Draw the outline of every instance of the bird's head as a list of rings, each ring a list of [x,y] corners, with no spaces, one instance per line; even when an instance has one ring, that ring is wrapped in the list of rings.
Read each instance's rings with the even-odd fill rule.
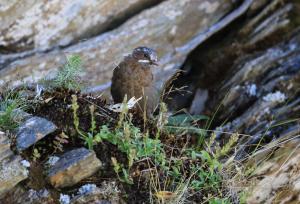
[[[158,60],[156,52],[152,49],[147,47],[138,47],[134,49],[132,53],[132,56],[138,60],[138,62],[146,64],[155,65],[159,65],[157,64]]]

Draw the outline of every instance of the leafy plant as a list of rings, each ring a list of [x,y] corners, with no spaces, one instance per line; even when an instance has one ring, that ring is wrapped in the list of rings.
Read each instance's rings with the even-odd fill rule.
[[[75,128],[77,132],[80,136],[85,142],[85,143],[91,151],[93,149],[93,145],[98,142],[99,142],[99,137],[98,135],[94,135],[96,127],[96,123],[94,117],[94,110],[95,110],[93,105],[91,106],[90,107],[91,121],[91,125],[90,132],[87,133],[80,130],[79,125],[79,119],[77,111],[78,111],[79,107],[79,106],[77,102],[77,97],[76,95],[72,95],[72,106],[71,104],[73,111],[73,121]]]
[[[201,160],[201,165],[199,164],[195,164],[191,165],[191,169],[194,175],[193,179],[190,184],[191,188],[197,191],[200,191],[204,189],[210,189],[216,191],[221,184],[222,182],[222,178],[220,172],[222,168],[222,166],[216,158],[210,155],[207,151],[203,150],[201,152],[197,153],[194,151],[190,151],[191,158],[195,160],[195,159],[200,158]]]
[[[9,91],[5,93],[1,96],[0,94],[0,129],[3,130],[12,130],[16,128],[21,121],[23,117],[19,117],[22,113],[22,112],[27,106],[25,101],[20,97],[18,92],[10,91]]]
[[[152,157],[158,163],[163,163],[165,158],[162,146],[160,140],[154,139],[149,138],[148,135],[143,135],[138,128],[127,122],[124,122],[122,129],[117,129],[113,132],[109,130],[107,126],[103,125],[100,131],[95,137],[99,141],[103,141],[101,140],[107,141],[117,146],[120,151],[126,154],[129,162],[129,167],[131,167],[134,161],[147,157]]]
[[[228,198],[213,198],[209,200],[209,204],[230,204],[231,203]]]
[[[79,76],[82,71],[82,63],[81,59],[79,55],[73,55],[69,57],[67,57],[67,62],[59,71],[55,79],[54,80],[55,85],[58,87],[63,87],[69,89],[80,89],[81,87],[79,81]]]
[[[41,82],[39,83],[48,88],[62,88],[76,90],[80,90],[82,87],[82,83],[80,83],[80,75],[83,71],[82,66],[82,61],[79,55],[72,55],[66,57],[66,63],[62,66],[59,69],[56,75],[53,79],[49,79],[45,78],[40,81]]]
[[[133,184],[133,182],[132,178],[130,178],[128,170],[125,169],[121,164],[117,162],[116,158],[112,157],[111,159],[112,161],[113,167],[114,165],[114,171],[115,171],[117,175],[119,180],[128,184]],[[122,171],[123,177],[120,176],[120,174]]]

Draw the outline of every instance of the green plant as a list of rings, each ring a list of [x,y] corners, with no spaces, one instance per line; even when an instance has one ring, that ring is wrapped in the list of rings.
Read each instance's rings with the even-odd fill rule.
[[[18,92],[10,91],[9,91],[1,95],[0,96],[0,130],[12,130],[16,128],[18,126],[22,119],[21,115],[23,110],[25,110],[27,106],[26,102],[21,98]]]
[[[200,167],[197,163],[197,165],[192,165],[191,168],[193,173],[194,171],[194,178],[191,182],[191,183],[190,187],[196,191],[200,191],[204,189],[210,189],[214,191],[215,191],[220,187],[222,182],[222,178],[220,172],[222,168],[222,166],[217,159],[211,156],[208,152],[203,150],[199,153],[197,153],[193,152],[192,158],[194,157],[198,158],[197,157],[201,158],[202,162]]]
[[[114,171],[115,171],[117,175],[119,180],[122,182],[124,182],[128,184],[133,184],[133,182],[132,178],[130,178],[128,170],[123,167],[123,165],[117,162],[116,158],[113,157],[111,158],[114,169]],[[120,177],[120,174],[122,171],[123,177]]]
[[[231,203],[228,198],[213,198],[209,200],[209,204],[230,204]]]
[[[32,153],[32,160],[36,162],[40,157],[41,159],[41,154],[39,150],[36,148],[35,147]]]
[[[151,157],[158,163],[164,163],[165,155],[160,140],[148,138],[150,137],[147,134],[143,135],[138,128],[134,126],[129,122],[124,122],[122,129],[117,129],[111,132],[106,125],[102,126],[99,133],[95,136],[98,141],[102,141],[103,140],[107,141],[112,144],[116,145],[120,151],[126,154],[128,159],[128,166],[131,167],[134,161],[147,157]]]
[[[132,116],[128,113],[128,109],[126,99],[126,95],[122,104],[122,108],[116,128],[112,131],[105,125],[101,127],[100,131],[96,134],[94,138],[97,142],[106,141],[112,144],[117,146],[120,151],[126,154],[128,161],[128,169],[126,169],[114,159],[113,160],[114,169],[118,176],[120,180],[127,183],[131,183],[131,179],[128,172],[135,161],[143,159],[152,159],[156,165],[164,166],[166,157],[161,143],[158,138],[154,139],[149,137],[148,133],[142,133],[139,128],[135,127],[132,123]],[[119,176],[122,172],[123,177]]]
[[[83,132],[79,127],[79,119],[77,111],[78,111],[79,107],[78,103],[77,102],[77,97],[76,95],[72,95],[72,103],[73,117],[73,121],[75,128],[81,139],[83,139],[85,144],[87,145],[90,150],[92,150],[95,143],[99,142],[99,137],[96,133],[96,135],[94,135],[96,127],[96,121],[95,123],[94,113],[95,109],[93,105],[90,106],[91,121],[91,125],[90,132]]]
[[[53,142],[54,152],[60,151],[63,152],[63,144],[67,144],[69,141],[68,142],[69,136],[67,135],[63,132],[62,133],[56,136],[55,137]]]
[[[59,87],[67,89],[79,90],[82,88],[82,84],[80,82],[80,75],[82,72],[82,61],[79,55],[72,55],[66,57],[66,63],[62,66],[59,69],[56,75],[53,79],[43,79],[39,82],[44,85],[48,88],[54,88]]]

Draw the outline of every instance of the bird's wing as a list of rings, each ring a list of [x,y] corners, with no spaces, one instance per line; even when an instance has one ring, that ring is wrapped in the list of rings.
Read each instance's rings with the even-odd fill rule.
[[[126,81],[126,73],[124,73],[124,64],[122,63],[120,63],[113,71],[112,83],[111,88],[111,94],[115,103],[120,103],[123,101],[124,95],[124,84]]]

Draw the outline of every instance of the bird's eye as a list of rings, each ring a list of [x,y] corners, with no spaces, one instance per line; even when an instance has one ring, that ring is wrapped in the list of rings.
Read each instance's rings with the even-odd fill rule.
[[[147,58],[149,56],[146,54],[144,54],[144,57]]]

